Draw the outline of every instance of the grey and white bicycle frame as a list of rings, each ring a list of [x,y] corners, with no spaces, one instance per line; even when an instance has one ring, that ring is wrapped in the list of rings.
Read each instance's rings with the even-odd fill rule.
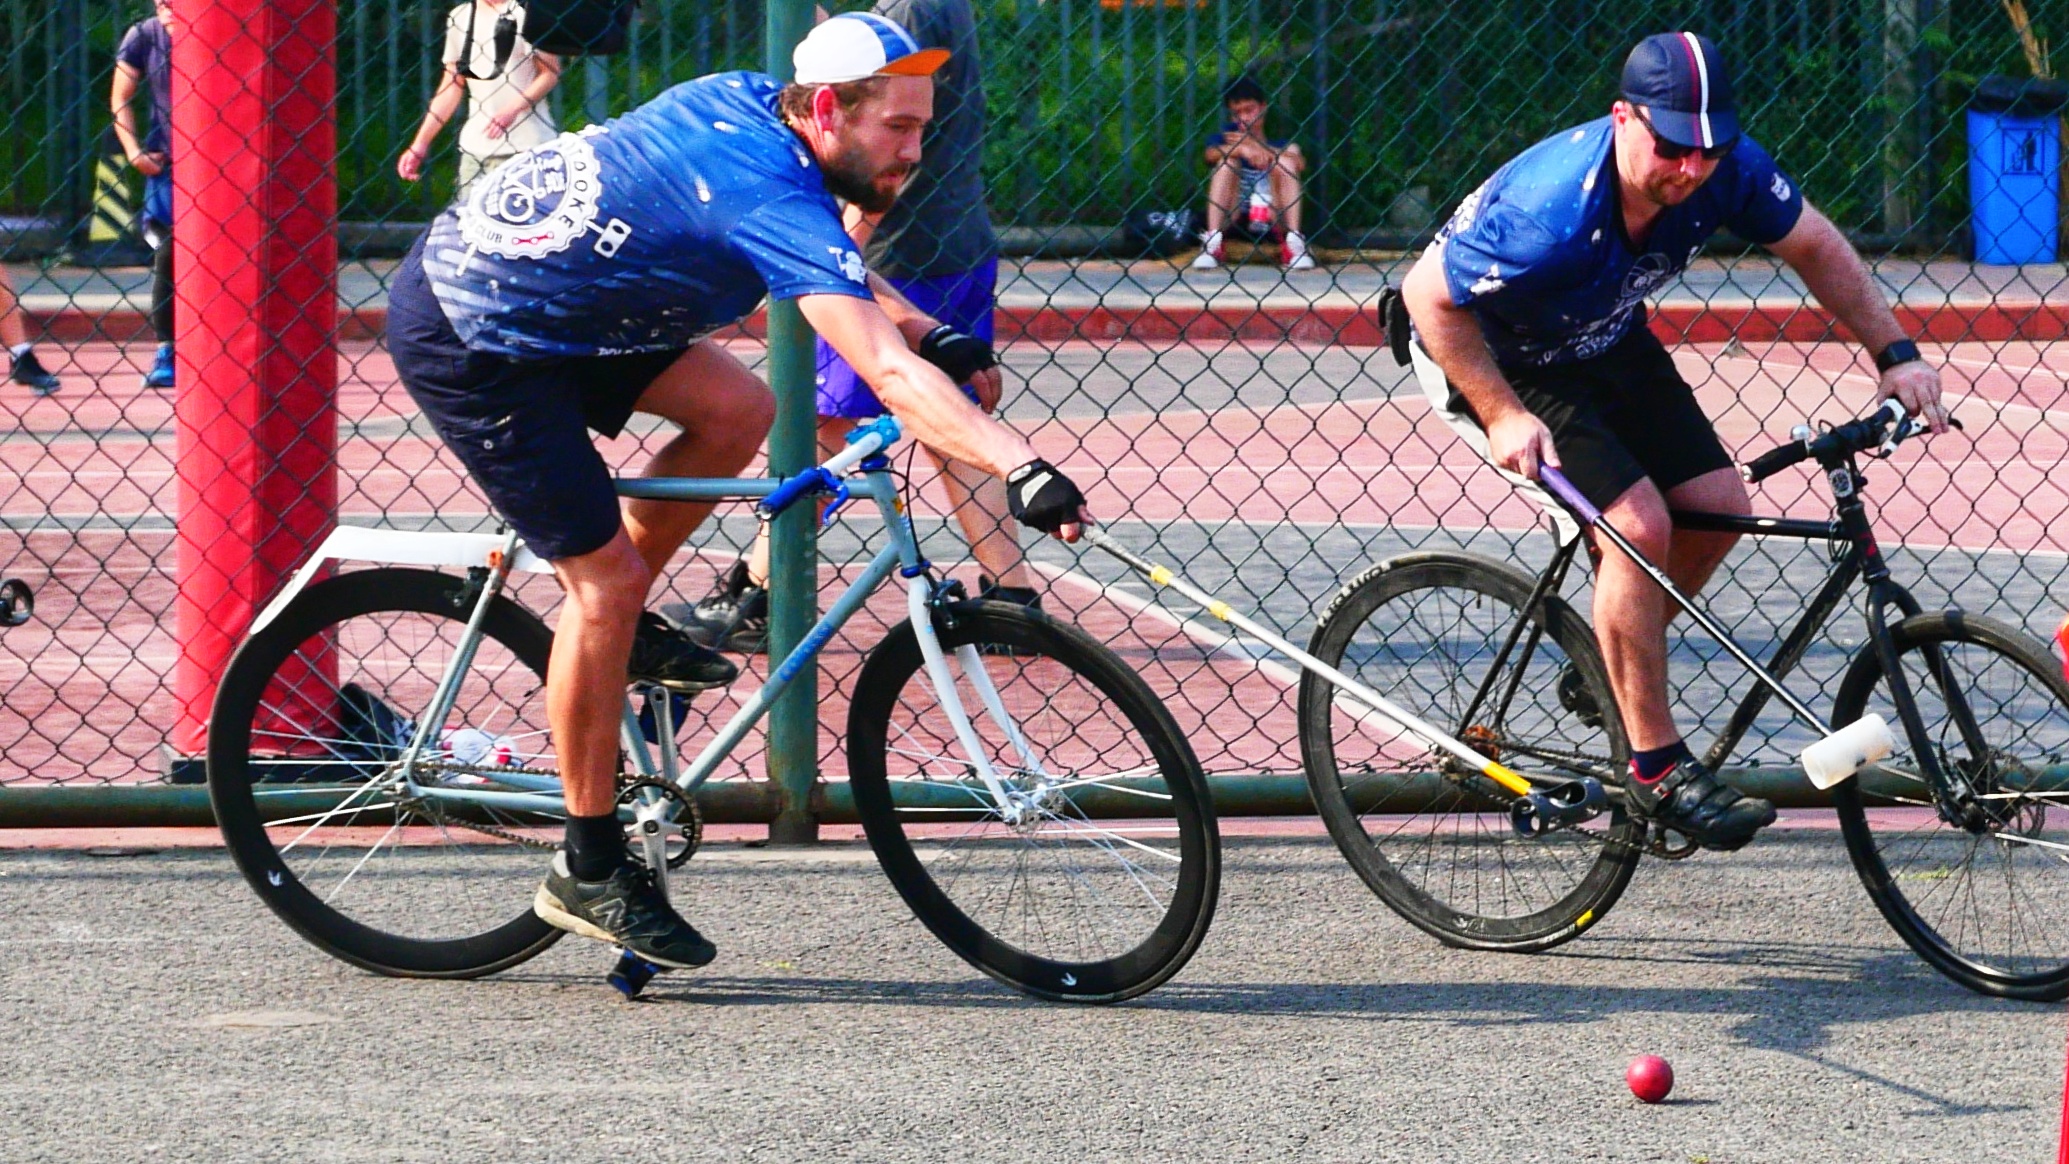
[[[752,499],[764,521],[807,498],[831,493],[836,507],[852,497],[873,500],[881,514],[889,542],[686,768],[676,750],[671,700],[656,688],[647,702],[655,720],[651,745],[629,696],[622,715],[620,738],[637,777],[672,784],[687,797],[693,795],[846,621],[894,573],[907,581],[907,607],[930,679],[971,770],[991,800],[989,806],[963,801],[963,809],[990,807],[1006,825],[1018,825],[1060,792],[1060,782],[1050,774],[1006,710],[975,646],[960,646],[953,669],[934,630],[931,608],[951,596],[921,553],[914,528],[899,502],[899,487],[883,454],[900,436],[895,420],[884,416],[855,431],[847,448],[821,465],[791,478],[622,478],[615,483],[620,496],[685,503]],[[565,815],[559,777],[489,765],[437,763],[441,775],[474,776],[503,788],[419,782],[415,775],[438,749],[438,737],[475,655],[489,607],[514,572],[551,573],[551,566],[525,548],[516,533],[470,534],[338,527],[254,623],[253,634],[263,629],[333,560],[360,560],[387,564],[466,566],[478,592],[462,637],[395,771],[403,798],[471,804],[495,811]],[[957,687],[957,669],[1016,753],[1032,790],[1009,789],[982,746]],[[631,809],[650,869],[666,879],[666,843],[682,829],[669,818],[665,798],[651,793]]]

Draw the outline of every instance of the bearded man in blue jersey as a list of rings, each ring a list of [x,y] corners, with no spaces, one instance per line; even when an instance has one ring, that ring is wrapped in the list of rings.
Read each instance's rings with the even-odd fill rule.
[[[837,197],[874,213],[888,209],[920,155],[921,132],[932,116],[932,75],[949,53],[921,47],[894,23],[865,13],[824,21],[795,50],[796,84],[753,73],[720,74],[681,84],[617,120],[518,153],[440,215],[393,276],[387,339],[401,380],[494,507],[552,567],[565,593],[547,676],[547,711],[568,805],[566,839],[534,901],[547,922],[674,967],[708,964],[716,947],[673,910],[651,876],[629,861],[615,807],[620,707],[627,678],[685,693],[732,681],[738,669],[643,607],[652,582],[711,506],[635,500],[621,507],[587,428],[615,437],[635,410],[661,416],[681,429],[649,462],[650,476],[736,476],[760,448],[775,413],[769,389],[710,336],[768,299],[789,300],[923,443],[1006,480],[1008,507],[1025,525],[1075,541],[1085,517],[1078,488],[955,386],[996,374],[989,346],[918,311],[867,269],[842,226]]]
[[[1867,349],[1881,375],[1876,400],[1894,397],[1938,433],[1947,427],[1937,370],[1922,361],[1853,248],[1737,123],[1730,77],[1714,43],[1683,31],[1649,37],[1630,53],[1611,115],[1550,137],[1512,160],[1463,202],[1403,284],[1402,295],[1416,329],[1415,365],[1430,401],[1486,458],[1550,507],[1567,537],[1574,525],[1533,482],[1543,464],[1558,467],[1643,554],[1662,566],[1686,594],[1698,591],[1730,549],[1737,535],[1676,530],[1668,507],[1734,514],[1750,513],[1750,500],[1732,462],[1668,354],[1644,324],[1643,300],[1682,270],[1720,226],[1771,250]],[[1664,592],[1613,547],[1601,546],[1594,595],[1595,624],[1634,757],[1626,792],[1632,810],[1718,850],[1736,850],[1775,817],[1773,806],[1723,786],[1686,748],[1668,705],[1665,626],[1672,612]],[[1577,686],[1561,681],[1561,697],[1577,714],[1600,714]]]

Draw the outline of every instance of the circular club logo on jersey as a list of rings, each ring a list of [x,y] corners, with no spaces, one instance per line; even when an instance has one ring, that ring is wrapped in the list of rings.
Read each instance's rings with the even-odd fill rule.
[[[588,140],[571,133],[519,154],[476,182],[459,217],[462,237],[476,249],[505,258],[536,258],[562,251],[587,232],[596,218],[602,187],[596,156]]]

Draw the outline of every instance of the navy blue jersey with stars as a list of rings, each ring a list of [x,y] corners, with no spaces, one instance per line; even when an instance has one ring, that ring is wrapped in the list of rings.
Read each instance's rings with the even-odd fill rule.
[[[1680,205],[1663,209],[1640,247],[1627,239],[1620,214],[1610,119],[1606,117],[1547,138],[1511,160],[1462,203],[1436,239],[1444,246],[1443,269],[1454,304],[1473,310],[1499,365],[1544,366],[1585,360],[1610,348],[1640,322],[1643,300],[1686,267],[1706,240],[1724,226],[1753,243],[1770,244],[1786,236],[1802,214],[1802,194],[1760,145],[1743,135],[1704,185]]]
[[[781,300],[819,293],[870,298],[863,259],[846,233],[815,158],[775,111],[780,82],[762,74],[735,72],[686,81],[617,119],[521,152],[481,179],[432,224],[424,251],[424,271],[454,330],[470,348],[516,359],[549,359],[683,348],[750,313],[766,296]]]

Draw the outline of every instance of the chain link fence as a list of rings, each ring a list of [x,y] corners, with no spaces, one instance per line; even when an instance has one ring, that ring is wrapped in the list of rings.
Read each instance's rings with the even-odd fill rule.
[[[1929,607],[1958,603],[2050,634],[2069,593],[2066,277],[2053,253],[2019,267],[1974,264],[1967,103],[1978,78],[2046,67],[1995,3],[1909,0],[1616,5],[1287,0],[978,2],[990,122],[984,168],[1002,244],[998,326],[1008,385],[1003,414],[1080,483],[1116,534],[1300,641],[1343,580],[1409,548],[1461,545],[1537,567],[1549,551],[1534,514],[1433,419],[1413,381],[1382,349],[1373,306],[1460,199],[1520,148],[1607,111],[1624,53],[1644,33],[1685,26],[1709,32],[1736,64],[1743,122],[1866,253],[1886,292],[1937,362],[1966,430],[1869,469],[1874,513],[1898,574]],[[0,251],[37,359],[60,380],[54,393],[7,383],[0,572],[34,589],[34,617],[0,633],[0,785],[123,784],[196,778],[175,676],[186,638],[180,611],[181,409],[209,373],[182,362],[176,389],[152,388],[151,253],[135,224],[147,191],[110,130],[109,91],[125,30],[150,11],[102,0],[0,0],[8,132],[0,141]],[[334,450],[337,519],[402,528],[492,528],[485,506],[397,383],[381,341],[386,276],[422,224],[453,196],[457,164],[448,129],[413,183],[396,170],[440,81],[446,6],[340,0],[334,11],[337,258],[336,391],[308,439]],[[1750,457],[1808,417],[1839,421],[1866,410],[1873,372],[1775,260],[1723,237],[1653,304],[1653,319],[1733,451]],[[1049,610],[1079,620],[1149,677],[1215,775],[1297,774],[1291,672],[1183,609],[1163,607],[1110,561],[1022,538]],[[1207,204],[1206,141],[1221,127],[1223,87],[1247,74],[1268,94],[1268,130],[1304,151],[1303,227],[1319,268],[1285,271],[1278,237],[1232,238],[1218,270],[1191,269],[1197,244],[1167,230]],[[698,74],[762,61],[759,5],[651,0],[623,56],[568,61],[548,99],[561,129],[580,129]],[[1825,565],[1819,546],[1743,544],[1708,591],[1717,611],[1755,651],[1774,642]],[[840,779],[843,696],[867,648],[903,610],[880,599],[823,655],[820,768]],[[684,554],[657,605],[697,601],[753,539],[753,521],[724,510]],[[1715,715],[1742,677],[1713,643],[1680,643],[1673,676],[1688,717]],[[976,587],[976,570],[925,458],[914,459],[918,520],[933,559]],[[263,510],[322,498],[325,483],[246,514],[295,561],[321,532]],[[1769,711],[1742,747],[1738,763],[1787,764],[1800,737]],[[853,517],[821,534],[821,582],[831,587],[863,562]],[[1761,510],[1821,517],[1817,482],[1785,474],[1755,494]],[[1805,665],[1803,688],[1829,688],[1858,632],[1842,620]],[[605,455],[634,471],[663,436],[637,422]],[[757,368],[765,356],[757,324],[720,338]],[[285,403],[247,419],[255,432],[303,419]],[[520,597],[550,619],[552,583],[531,580]],[[184,280],[175,273],[176,311],[207,311]],[[707,696],[693,713],[723,720],[735,696]],[[743,699],[766,669],[758,658],[736,686]],[[761,780],[758,761],[743,757],[730,776]]]

